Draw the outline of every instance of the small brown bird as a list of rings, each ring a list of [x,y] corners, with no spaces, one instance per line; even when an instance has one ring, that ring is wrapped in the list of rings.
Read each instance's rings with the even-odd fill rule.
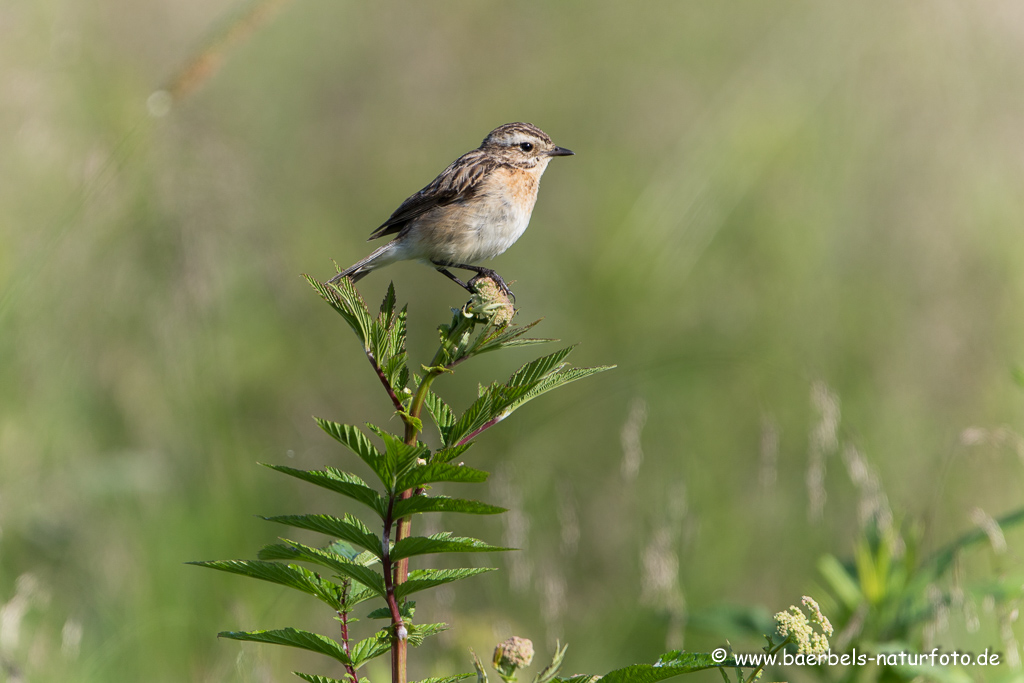
[[[517,122],[500,126],[487,135],[480,147],[461,156],[423,189],[406,199],[388,219],[370,235],[370,240],[397,233],[395,237],[365,258],[334,276],[329,283],[344,277],[357,281],[373,270],[401,260],[422,260],[430,263],[441,273],[472,292],[472,282],[479,277],[491,278],[506,294],[512,296],[506,284],[493,270],[471,264],[494,257],[508,249],[526,230],[536,201],[540,179],[552,157],[574,155],[572,151],[555,145],[548,135],[532,124]],[[447,268],[470,270],[478,274],[466,284]]]

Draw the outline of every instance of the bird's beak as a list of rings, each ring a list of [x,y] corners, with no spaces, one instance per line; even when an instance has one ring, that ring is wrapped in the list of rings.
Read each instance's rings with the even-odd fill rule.
[[[570,156],[574,155],[574,152],[568,149],[557,146],[547,152],[547,156]]]

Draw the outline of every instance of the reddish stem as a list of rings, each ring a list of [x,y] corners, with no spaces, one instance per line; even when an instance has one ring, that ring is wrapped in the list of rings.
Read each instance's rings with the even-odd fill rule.
[[[348,657],[350,654],[348,624],[347,620],[348,612],[342,609],[338,614],[341,620],[342,650]],[[349,664],[345,664],[345,668],[351,679],[351,683],[358,683],[359,680],[354,667]],[[347,583],[343,590],[343,602],[347,599],[348,589]]]
[[[404,407],[400,399],[395,393],[393,388],[390,384],[376,360],[373,354],[370,350],[366,349],[365,353],[369,361],[397,411],[404,412]]]
[[[497,424],[504,419],[505,415],[503,414],[490,420],[457,442],[456,446],[464,445],[484,431]]]

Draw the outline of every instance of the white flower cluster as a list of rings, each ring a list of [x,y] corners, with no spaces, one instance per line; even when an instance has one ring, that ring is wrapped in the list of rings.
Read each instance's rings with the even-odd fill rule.
[[[802,600],[810,615],[810,620],[798,606],[791,606],[788,610],[775,614],[779,634],[784,638],[791,638],[798,647],[798,653],[818,655],[827,653],[831,649],[827,638],[833,634],[833,627],[827,618],[822,613],[816,601],[805,595]],[[816,632],[811,624],[816,624],[820,627],[821,633]]]

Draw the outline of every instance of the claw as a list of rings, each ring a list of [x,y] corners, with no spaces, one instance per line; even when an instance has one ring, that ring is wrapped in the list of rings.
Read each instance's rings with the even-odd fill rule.
[[[481,279],[489,279],[494,282],[506,297],[510,299],[512,303],[515,303],[515,296],[503,279],[494,271],[490,269],[481,268],[478,274],[470,280],[468,284],[472,285],[477,281]]]

